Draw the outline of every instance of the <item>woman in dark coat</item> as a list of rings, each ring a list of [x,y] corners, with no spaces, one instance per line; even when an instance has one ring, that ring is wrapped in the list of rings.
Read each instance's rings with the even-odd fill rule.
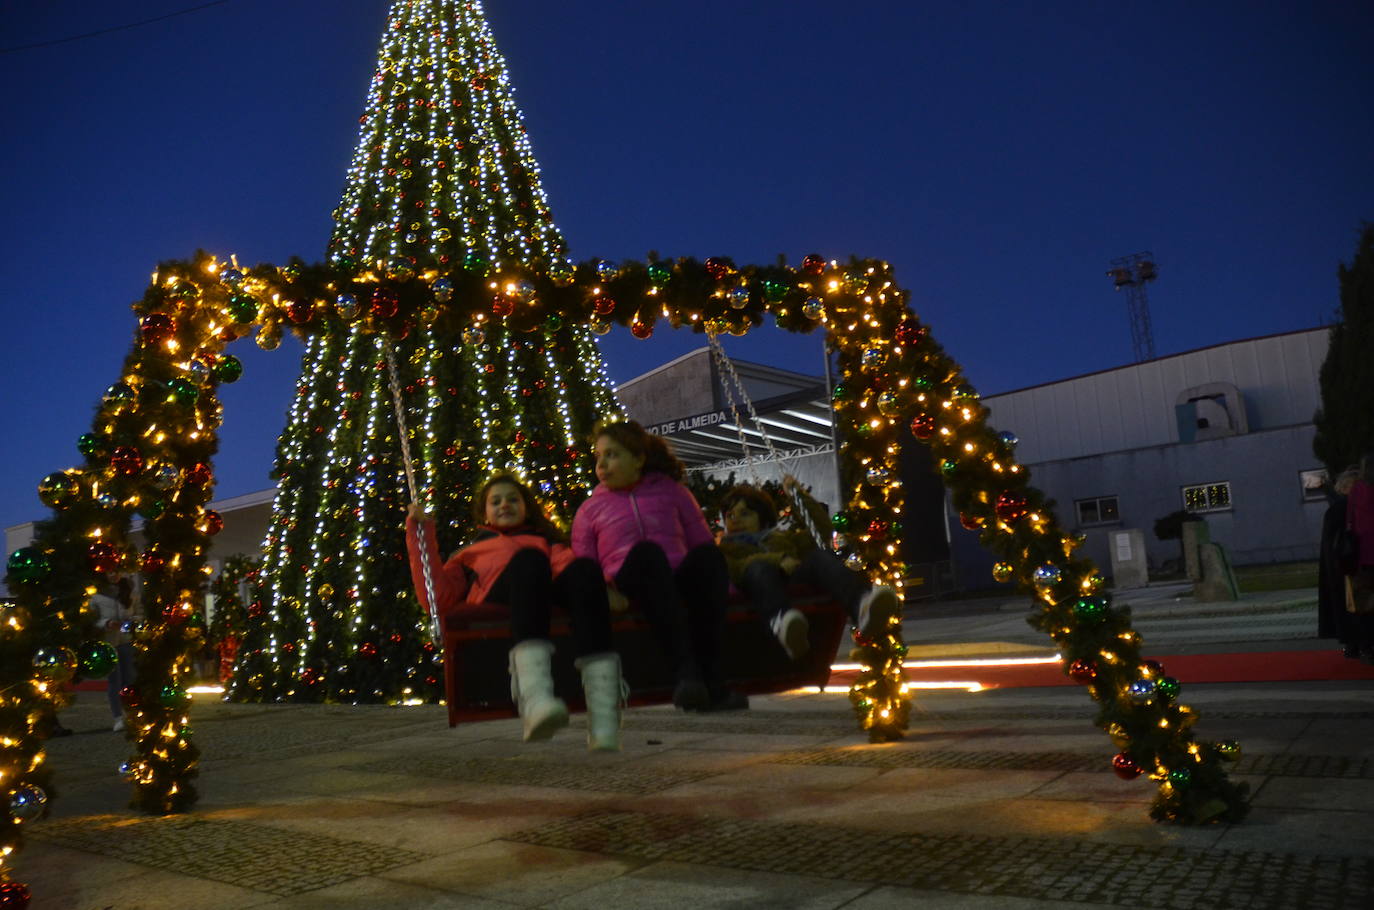
[[[1323,517],[1319,555],[1318,599],[1318,638],[1336,638],[1342,645],[1348,658],[1357,656],[1358,646],[1354,639],[1351,614],[1346,611],[1345,576],[1337,560],[1334,543],[1338,531],[1346,526],[1348,495],[1359,472],[1353,467],[1341,472],[1334,484],[1325,488],[1329,505]]]

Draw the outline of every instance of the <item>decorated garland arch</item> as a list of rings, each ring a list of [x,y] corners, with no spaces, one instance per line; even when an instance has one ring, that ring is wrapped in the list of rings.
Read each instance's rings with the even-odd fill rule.
[[[833,396],[847,501],[833,518],[840,547],[875,580],[901,588],[899,440],[904,429],[929,446],[962,519],[1000,559],[993,574],[1035,596],[1029,622],[1055,640],[1066,672],[1098,702],[1097,721],[1119,749],[1111,765],[1125,779],[1147,773],[1159,785],[1151,816],[1183,823],[1239,820],[1247,812],[1247,785],[1230,782],[1225,765],[1239,746],[1195,739],[1193,711],[1178,701],[1179,683],[1141,655],[1127,608],[1112,603],[1093,564],[1074,555],[1080,540],[1064,531],[1014,455],[1015,436],[992,429],[976,392],[922,324],[884,261],[804,258],[799,266],[738,266],[727,258],[567,263],[499,56],[475,0],[395,0],[328,263],[242,266],[209,254],[162,263],[135,310],[139,320],[131,350],[78,446],[83,462],[42,480],[39,497],[53,510],[32,544],[9,555],[7,582],[16,602],[0,607],[0,789],[6,814],[0,835],[0,898],[8,895],[7,865],[26,824],[44,814],[51,787],[42,749],[42,735],[73,674],[98,675],[104,655],[84,641],[96,584],[109,571],[140,572],[147,624],[137,634],[139,681],[123,695],[134,753],[123,767],[139,807],[154,814],[184,811],[193,806],[199,753],[189,727],[191,659],[206,634],[198,605],[207,584],[206,552],[223,519],[209,509],[221,408],[216,388],[239,378],[244,368],[228,347],[251,334],[265,350],[277,347],[285,330],[319,339],[364,339],[376,353],[416,334],[460,350],[517,337],[550,338],[575,326],[601,335],[617,323],[644,339],[660,325],[741,335],[771,320],[788,332],[824,331],[841,371]],[[861,671],[849,694],[859,722],[874,741],[899,739],[908,722],[901,672],[905,648],[895,622],[881,637],[856,642]],[[609,405],[574,382],[568,392],[585,411]],[[420,388],[404,404],[413,413],[433,406]],[[134,518],[142,518],[143,548],[130,544]],[[588,454],[567,446],[568,471]]]
[[[220,414],[216,386],[237,379],[243,367],[225,348],[255,331],[258,344],[273,349],[283,333],[358,332],[399,339],[423,322],[468,343],[496,322],[527,331],[556,328],[568,320],[586,321],[599,334],[618,322],[644,338],[659,324],[743,334],[772,316],[781,329],[805,332],[823,329],[839,358],[840,380],[832,392],[849,501],[834,519],[847,547],[877,580],[900,587],[904,572],[897,550],[903,494],[897,469],[901,428],[931,446],[964,525],[982,529],[982,542],[1001,556],[994,575],[1036,595],[1030,623],[1056,641],[1067,674],[1085,686],[1100,706],[1097,720],[1120,749],[1111,764],[1123,778],[1147,773],[1160,784],[1152,816],[1182,822],[1240,819],[1246,811],[1246,786],[1229,781],[1222,762],[1239,754],[1236,744],[1197,741],[1191,730],[1197,715],[1177,700],[1180,685],[1154,662],[1142,660],[1127,608],[1113,605],[1093,564],[1074,555],[1080,540],[1064,532],[1014,456],[1015,438],[991,429],[977,394],[913,312],[885,262],[861,259],[842,264],[808,255],[799,268],[736,266],[728,259],[591,262],[547,272],[490,266],[476,258],[446,275],[401,268],[353,271],[300,263],[244,269],[202,253],[191,261],[162,263],[137,309],[139,330],[120,379],[106,391],[91,430],[77,441],[85,464],[45,478],[39,494],[55,513],[33,544],[10,555],[8,580],[18,599],[4,622],[3,757],[12,819],[23,820],[46,787],[37,720],[61,701],[60,684],[77,669],[86,600],[101,572],[133,569],[143,573],[149,624],[140,634],[142,676],[124,696],[137,751],[124,768],[139,806],[150,812],[177,812],[192,806],[198,752],[188,729],[190,658],[204,631],[195,605],[206,584],[205,551],[223,519],[207,508]],[[875,741],[899,738],[908,718],[900,671],[905,649],[896,624],[881,639],[857,641],[862,670],[850,693],[859,722]],[[146,545],[137,553],[127,537],[134,514],[143,516]]]

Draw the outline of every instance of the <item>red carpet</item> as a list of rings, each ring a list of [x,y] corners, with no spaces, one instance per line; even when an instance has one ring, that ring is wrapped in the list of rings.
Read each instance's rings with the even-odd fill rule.
[[[1374,679],[1374,666],[1344,657],[1337,649],[1237,653],[1153,656],[1165,668],[1165,673],[1184,683],[1253,682]],[[1011,688],[1077,685],[1064,675],[1058,663],[1028,665],[951,667],[907,667],[903,678],[912,683],[945,682],[976,682],[985,688]],[[833,673],[829,686],[847,685],[856,675],[854,670]]]

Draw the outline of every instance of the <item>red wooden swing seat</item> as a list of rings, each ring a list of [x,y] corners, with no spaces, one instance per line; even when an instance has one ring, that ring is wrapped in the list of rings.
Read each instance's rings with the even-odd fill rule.
[[[810,650],[800,661],[790,661],[767,625],[738,596],[730,602],[722,645],[722,661],[727,682],[743,694],[773,693],[806,686],[826,686],[830,668],[849,620],[844,610],[828,596],[811,588],[795,587],[788,592],[793,606],[807,616],[810,624]],[[449,612],[443,619],[443,653],[449,724],[516,716],[510,696],[507,657],[511,645],[508,609],[500,605],[485,604]],[[675,679],[669,661],[665,660],[646,620],[635,610],[613,617],[612,629],[624,676],[631,687],[630,705],[670,702]],[[567,622],[556,615],[550,633],[555,645],[553,672],[556,690],[575,711],[583,708],[580,679],[573,665],[574,651]]]

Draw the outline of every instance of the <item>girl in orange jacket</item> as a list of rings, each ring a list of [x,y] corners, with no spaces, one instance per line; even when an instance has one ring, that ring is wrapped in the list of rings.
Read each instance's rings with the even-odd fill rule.
[[[554,695],[551,667],[550,617],[553,604],[567,611],[578,655],[575,664],[581,672],[588,711],[588,745],[594,750],[619,750],[623,690],[619,657],[612,646],[607,593],[596,561],[575,558],[561,531],[547,518],[529,489],[510,474],[499,474],[486,481],[473,499],[473,516],[479,528],[473,542],[459,550],[432,575],[433,594],[439,615],[483,603],[501,604],[510,610],[513,646],[509,655],[513,698],[521,716],[525,741],[547,739],[569,722],[566,704]],[[431,567],[441,565],[432,520],[417,503],[411,505],[407,521],[407,541],[413,582],[419,599],[428,610],[420,546],[427,548]]]

